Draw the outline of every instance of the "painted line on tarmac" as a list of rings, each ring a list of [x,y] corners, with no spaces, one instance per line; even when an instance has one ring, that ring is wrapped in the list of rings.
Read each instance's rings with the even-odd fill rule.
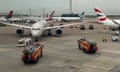
[[[120,54],[120,51],[116,50],[118,51],[112,50],[102,50],[102,52],[106,52],[111,53]]]
[[[14,44],[0,44],[0,47],[12,46],[17,46]]]
[[[0,52],[4,52],[9,51],[12,49],[0,48]]]

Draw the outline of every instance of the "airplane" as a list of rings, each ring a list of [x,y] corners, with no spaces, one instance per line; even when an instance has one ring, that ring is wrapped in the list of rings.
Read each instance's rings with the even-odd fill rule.
[[[11,17],[12,19],[13,13],[12,9],[6,16],[2,17],[0,17],[0,21],[8,21]]]
[[[39,20],[45,19],[49,21],[50,20],[52,20],[52,18],[51,18],[54,13],[54,10],[48,17],[42,18],[44,17],[38,17],[32,16],[23,18],[17,17],[13,17],[13,10],[12,10],[4,17],[0,17],[0,21],[7,22],[7,21],[10,22],[20,21],[24,21],[29,23],[31,21],[36,21],[34,22],[39,21],[41,21]]]
[[[83,12],[77,17],[52,17],[53,20],[60,21],[71,21],[78,20],[82,20],[84,18],[85,14],[85,12]]]
[[[75,23],[62,25],[54,26],[47,26],[49,27],[45,26],[50,22],[52,21],[47,21],[44,19],[39,21],[38,21],[31,26],[20,25],[18,24],[10,23],[0,22],[1,23],[7,25],[18,27],[17,31],[16,29],[16,34],[19,35],[23,35],[24,33],[24,29],[29,29],[31,34],[35,41],[38,41],[38,38],[43,35],[43,34],[47,29],[48,31],[48,35],[51,35],[51,29],[56,29],[56,35],[61,35],[63,33],[62,28],[63,27],[72,26],[80,24],[81,23]],[[83,17],[84,17],[84,16],[83,15]]]
[[[0,21],[7,22],[13,22],[17,21],[21,21],[23,20],[19,17],[13,17],[13,10],[11,10],[6,16],[2,17],[0,17]]]
[[[48,13],[46,17],[38,17],[32,16],[23,18],[22,20],[28,22],[29,23],[31,21],[35,21],[35,22],[39,21],[43,19],[48,20],[46,21],[52,20],[52,17],[54,13],[54,11],[52,11],[52,12],[48,17]]]
[[[110,29],[114,30],[118,29],[116,30],[120,30],[120,20],[114,20],[116,19],[112,20],[108,18],[107,17],[101,9],[97,7],[94,7],[94,10],[97,15],[98,19],[98,23],[105,25],[110,27]]]

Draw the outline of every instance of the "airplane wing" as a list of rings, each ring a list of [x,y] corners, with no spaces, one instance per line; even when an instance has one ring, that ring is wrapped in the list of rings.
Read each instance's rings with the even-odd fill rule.
[[[112,20],[114,23],[120,25],[120,20]]]
[[[44,28],[46,29],[52,29],[64,27],[70,26],[79,25],[81,23],[71,23],[73,24],[68,24],[56,26],[48,27]]]
[[[29,26],[21,25],[10,23],[0,22],[1,23],[7,25],[18,27],[30,29],[32,27]]]

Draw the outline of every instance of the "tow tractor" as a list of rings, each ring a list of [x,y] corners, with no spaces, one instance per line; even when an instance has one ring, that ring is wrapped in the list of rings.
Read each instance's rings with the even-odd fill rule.
[[[86,53],[91,53],[92,54],[96,53],[97,49],[98,50],[96,42],[89,40],[85,40],[87,39],[83,38],[79,40],[78,41],[78,47],[80,50],[84,50],[82,51]]]
[[[16,44],[16,47],[23,47],[27,46],[32,45],[33,42],[31,38],[23,38],[17,41],[19,42]]]
[[[117,35],[113,35],[111,39],[112,39],[113,42],[118,42],[119,40],[119,36]]]
[[[24,48],[24,50],[23,50],[21,58],[22,60],[25,64],[30,63],[37,63],[40,57],[41,58],[42,57],[43,49],[43,45],[39,44],[41,43],[35,43],[37,44],[30,45]]]

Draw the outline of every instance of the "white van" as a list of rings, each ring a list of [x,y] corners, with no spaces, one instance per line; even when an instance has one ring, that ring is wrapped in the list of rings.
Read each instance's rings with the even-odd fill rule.
[[[119,41],[119,36],[115,35],[112,36],[112,41]]]

